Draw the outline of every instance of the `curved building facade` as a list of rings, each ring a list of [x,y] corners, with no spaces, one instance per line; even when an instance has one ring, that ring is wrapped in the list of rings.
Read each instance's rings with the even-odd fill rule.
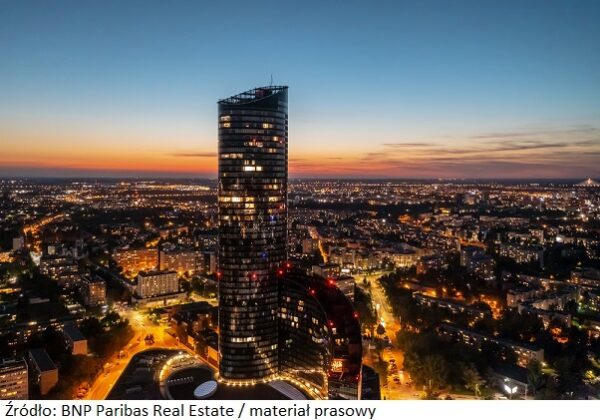
[[[326,399],[360,399],[362,378],[362,339],[359,319],[352,304],[336,285],[320,277],[306,275],[299,270],[292,270],[287,272],[280,285],[280,374],[293,380],[316,397]]]
[[[218,200],[219,241],[218,248],[219,303],[219,335],[220,377],[227,381],[266,380],[278,373],[278,271],[284,267],[287,256],[287,181],[288,137],[287,86],[268,86],[247,91],[218,102],[219,127],[218,132],[219,165]]]

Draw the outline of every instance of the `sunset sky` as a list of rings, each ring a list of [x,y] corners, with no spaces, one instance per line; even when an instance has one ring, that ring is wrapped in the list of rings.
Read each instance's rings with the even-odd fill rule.
[[[0,176],[216,176],[217,100],[271,82],[289,85],[290,174],[297,177],[500,178],[600,178],[600,0],[435,1],[167,1],[0,1]]]

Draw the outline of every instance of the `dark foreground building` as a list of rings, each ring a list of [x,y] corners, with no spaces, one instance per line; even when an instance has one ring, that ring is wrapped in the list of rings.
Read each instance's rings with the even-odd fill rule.
[[[247,91],[219,102],[219,181],[218,185],[219,215],[218,275],[219,283],[219,373],[221,381],[244,384],[281,379],[289,380],[316,398],[333,398],[360,399],[362,346],[359,320],[351,303],[335,285],[322,278],[309,276],[300,270],[291,270],[287,258],[287,156],[288,144],[287,86],[268,86]]]
[[[310,276],[299,270],[287,270],[280,283],[280,323],[279,327],[280,349],[279,357],[280,373],[284,378],[292,378],[304,388],[311,390],[313,395],[320,398],[337,399],[360,399],[362,378],[362,338],[358,315],[350,301],[335,284],[322,277]]]

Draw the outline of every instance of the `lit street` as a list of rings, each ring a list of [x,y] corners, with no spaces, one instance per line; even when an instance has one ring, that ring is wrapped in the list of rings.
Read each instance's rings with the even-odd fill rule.
[[[362,288],[365,292],[371,294],[373,306],[376,310],[378,319],[382,321],[386,331],[385,335],[389,338],[389,346],[383,350],[382,357],[388,364],[388,374],[386,380],[387,384],[383,386],[384,380],[381,381],[382,385],[381,390],[382,398],[391,399],[414,399],[422,394],[410,385],[410,377],[403,369],[404,356],[402,351],[396,347],[396,335],[400,328],[400,324],[393,314],[393,310],[384,290],[378,279],[386,272],[380,272],[366,276],[370,284],[369,288],[364,287],[362,281],[365,276],[357,277],[357,285]],[[374,362],[372,353],[375,351],[366,346],[364,362],[372,366]]]
[[[166,326],[162,324],[156,324],[138,310],[131,309],[119,311],[120,316],[129,320],[130,324],[133,329],[134,333],[133,337],[123,349],[121,355],[117,353],[106,363],[102,373],[96,379],[91,385],[89,390],[84,399],[100,400],[105,399],[133,356],[137,353],[144,350],[155,348],[180,349],[191,353],[189,348],[182,344],[175,338],[165,332]],[[153,335],[154,339],[154,344],[148,346],[144,340],[147,335]]]

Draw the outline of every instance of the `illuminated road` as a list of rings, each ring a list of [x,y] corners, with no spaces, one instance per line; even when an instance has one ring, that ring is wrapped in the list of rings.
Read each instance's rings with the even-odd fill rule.
[[[309,234],[313,240],[317,241],[317,243],[319,250],[324,262],[327,263],[328,261],[328,255],[324,248],[323,243],[321,237],[316,228],[317,227],[308,227]]]
[[[381,398],[396,400],[405,399],[420,399],[424,394],[424,392],[415,388],[408,373],[404,371],[403,367],[404,359],[404,354],[396,345],[396,335],[401,329],[399,320],[394,317],[391,305],[379,280],[382,275],[387,273],[376,273],[366,277],[371,284],[370,288],[365,288],[362,284],[362,278],[357,283],[366,293],[371,292],[373,306],[379,304],[378,311],[378,318],[384,322],[386,333],[391,341],[391,346],[383,350],[382,355],[383,359],[389,363],[388,368],[387,385],[381,387]],[[455,399],[464,400],[476,398],[474,396],[441,392],[442,395],[448,395]],[[373,360],[373,350],[366,349],[366,354],[364,362],[372,366]],[[397,377],[397,381],[393,380]]]
[[[362,275],[356,284],[366,292],[371,294],[373,306],[377,309],[377,313],[378,319],[383,321],[386,333],[390,340],[390,346],[382,351],[382,358],[389,363],[388,368],[387,385],[383,386],[382,380],[381,395],[382,399],[418,399],[422,394],[412,386],[408,373],[403,371],[404,354],[396,345],[396,335],[400,330],[400,324],[393,314],[392,307],[379,280],[382,275],[386,274],[385,271],[365,276],[370,283],[370,288],[365,288],[362,283]],[[366,349],[365,363],[372,366],[374,350]],[[396,383],[393,378],[398,378]]]
[[[173,349],[183,350],[191,354],[190,349],[165,332],[166,326],[163,324],[155,324],[138,310],[130,309],[118,312],[122,317],[128,319],[134,332],[133,337],[123,349],[123,353],[119,359],[118,353],[112,356],[105,365],[103,371],[91,385],[89,390],[84,399],[101,400],[105,399],[133,356],[138,352],[154,348]],[[148,334],[153,334],[155,342],[151,345],[147,345],[144,339]]]
[[[61,220],[67,215],[63,213],[59,213],[55,215],[47,216],[41,219],[31,223],[23,227],[23,233],[26,239],[29,234],[33,237],[33,242],[29,244],[29,249],[38,253],[41,251],[41,239],[39,236],[41,229],[45,226],[51,223]]]

